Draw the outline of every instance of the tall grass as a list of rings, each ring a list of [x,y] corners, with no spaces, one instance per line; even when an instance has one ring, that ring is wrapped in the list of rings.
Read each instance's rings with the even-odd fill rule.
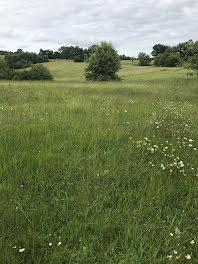
[[[31,263],[40,264],[87,264],[119,264],[188,263],[198,263],[198,190],[197,145],[198,135],[198,121],[197,108],[198,96],[197,89],[198,81],[193,79],[181,80],[167,80],[144,81],[131,83],[71,83],[63,84],[40,82],[0,82],[0,89],[0,263],[5,264]]]

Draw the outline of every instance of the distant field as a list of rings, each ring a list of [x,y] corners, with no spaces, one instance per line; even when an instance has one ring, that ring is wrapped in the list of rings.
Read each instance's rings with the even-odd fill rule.
[[[170,68],[150,66],[146,66],[142,67],[138,66],[136,60],[135,62],[127,61],[121,61],[122,68],[119,72],[119,76],[124,80],[128,81],[133,80],[147,80],[177,78],[187,78],[186,76],[187,70],[180,68]],[[55,80],[60,81],[85,81],[84,72],[85,66],[86,68],[86,63],[75,63],[70,60],[52,60],[51,62],[43,64],[50,70],[53,75]],[[192,78],[191,76],[187,79]]]
[[[166,67],[146,66],[138,66],[137,64],[133,63],[130,61],[125,61],[123,62],[122,63],[122,68],[120,71],[120,77],[124,80],[156,80],[174,78],[186,78],[186,74],[188,70],[181,68],[170,68]]]
[[[150,67],[140,67],[125,61],[119,75],[125,80],[118,82],[85,82],[83,72],[85,64],[68,61],[54,61],[45,64],[51,71],[57,81],[51,82],[26,82],[0,81],[0,264],[135,264],[198,263],[198,88],[198,78],[186,78],[185,70]],[[185,259],[190,256],[190,260]]]
[[[49,62],[43,64],[50,70],[53,75],[55,80],[62,81],[81,81],[85,80],[84,75],[84,73],[85,63],[75,63],[71,60],[53,60]]]
[[[121,69],[118,73],[122,81],[127,81],[150,80],[156,80],[181,78],[185,78],[190,79],[194,77],[187,77],[186,73],[189,71],[180,67],[174,68],[163,67],[147,66],[139,66],[137,61],[131,62],[133,61],[121,61]],[[63,81],[82,82],[86,81],[85,78],[85,71],[86,63],[75,63],[71,60],[50,60],[50,62],[44,64],[51,72],[53,76],[55,81]],[[1,58],[5,57],[4,55],[0,55]]]

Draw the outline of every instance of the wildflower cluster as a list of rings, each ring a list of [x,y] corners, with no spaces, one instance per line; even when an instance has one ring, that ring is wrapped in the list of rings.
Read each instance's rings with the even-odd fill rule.
[[[186,103],[176,106],[172,103],[165,105],[159,103],[162,110],[158,113],[154,112],[150,121],[149,122],[148,127],[152,126],[155,133],[151,138],[145,137],[141,140],[133,143],[137,143],[137,148],[143,148],[148,158],[148,164],[153,167],[157,167],[157,168],[170,173],[178,173],[184,176],[186,176],[193,173],[194,176],[198,176],[198,172],[195,164],[193,164],[191,159],[193,155],[197,154],[197,149],[195,140],[193,139],[192,126],[192,120],[185,113],[187,109],[192,105]],[[164,140],[164,133],[168,139],[169,140]]]
[[[190,157],[188,153],[184,157],[182,152],[182,158],[178,156],[177,152],[179,152],[174,145],[174,143],[169,143],[169,141],[166,141],[162,143],[156,143],[153,139],[149,139],[146,137],[142,140],[137,142],[137,148],[143,148],[148,158],[148,164],[152,167],[157,167],[157,168],[162,170],[163,171],[167,171],[172,174],[173,173],[179,173],[185,176],[189,173],[193,173],[194,176],[198,176],[198,174],[197,170],[190,160]]]
[[[183,261],[192,259],[193,256],[192,251],[192,246],[194,246],[196,242],[195,241],[194,239],[190,241],[187,242],[187,245],[180,244],[180,238],[182,234],[182,232],[176,227],[174,231],[174,233],[170,233],[170,235],[173,239],[173,241],[176,245],[174,249],[173,249],[171,254],[167,255],[167,259],[174,261],[174,260],[177,261],[173,263],[178,263],[177,260],[183,260]]]

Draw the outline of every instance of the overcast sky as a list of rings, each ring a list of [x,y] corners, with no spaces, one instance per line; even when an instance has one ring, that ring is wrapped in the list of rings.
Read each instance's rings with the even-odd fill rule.
[[[132,56],[137,56],[138,52],[142,51],[148,53],[152,51],[153,45],[159,43],[173,45],[189,40],[189,39],[198,40],[198,0],[0,0],[0,50],[10,50],[14,51],[21,47],[25,51],[39,51],[40,48],[57,50],[60,46],[77,45],[83,47],[87,47],[104,40],[112,42],[120,54],[124,54]]]

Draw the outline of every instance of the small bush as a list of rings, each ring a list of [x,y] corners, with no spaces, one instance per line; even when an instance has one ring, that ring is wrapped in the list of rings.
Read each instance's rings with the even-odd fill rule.
[[[176,67],[177,65],[180,61],[179,55],[175,54],[172,54],[168,56],[166,60],[165,65],[167,67]]]
[[[139,66],[146,66],[150,65],[151,60],[150,56],[145,53],[141,52],[138,54]]]
[[[29,71],[25,70],[21,71],[14,71],[14,73],[12,79],[13,80],[19,81],[20,80],[30,80],[29,77]]]
[[[190,57],[184,66],[185,66],[185,68],[197,71],[198,73],[198,55],[192,57]]]
[[[74,56],[74,62],[77,62],[75,63],[80,62],[84,62],[84,59],[81,57],[80,56],[76,56],[75,58]]]
[[[165,53],[164,54],[160,54],[154,58],[154,65],[164,67],[173,67],[178,66],[176,65],[180,62],[180,58],[179,55],[175,54]]]
[[[15,80],[53,80],[53,77],[48,69],[41,64],[37,65],[33,65],[29,71],[27,70],[19,71],[15,71],[12,79]]]
[[[50,72],[46,67],[41,64],[37,65],[34,65],[32,66],[30,71],[28,71],[29,75],[29,80],[52,80],[53,78],[53,77]]]
[[[12,79],[14,72],[14,71],[10,69],[7,63],[4,59],[0,58],[0,79]]]
[[[154,65],[157,66],[165,67],[167,57],[170,55],[168,54],[169,55],[165,54],[160,54],[154,58]]]

